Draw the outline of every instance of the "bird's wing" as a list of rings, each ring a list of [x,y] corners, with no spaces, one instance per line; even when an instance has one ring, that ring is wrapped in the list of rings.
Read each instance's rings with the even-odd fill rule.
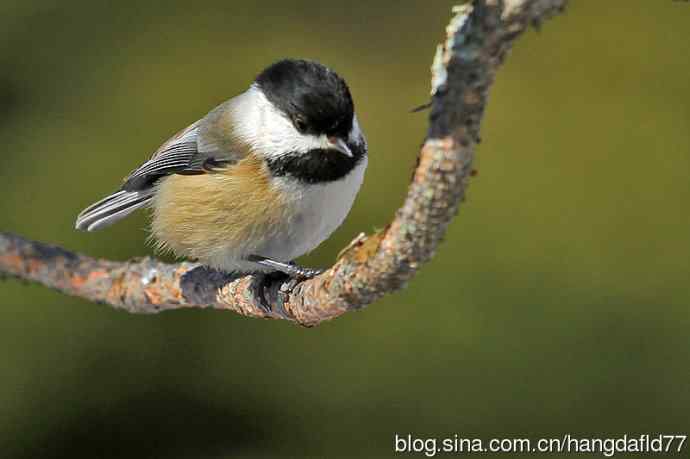
[[[236,102],[232,99],[210,112],[207,116],[179,132],[162,145],[151,158],[127,176],[120,190],[84,209],[77,218],[75,227],[82,230],[93,231],[106,227],[122,219],[137,209],[147,206],[155,194],[154,184],[162,177],[173,174],[199,174],[210,173],[231,165],[243,158],[249,151],[240,140],[233,135],[233,115],[235,111],[232,106]]]
[[[173,174],[190,175],[204,174],[234,164],[245,156],[247,149],[241,146],[237,140],[232,138],[232,123],[230,106],[232,99],[210,112],[207,116],[177,133],[167,141],[155,152],[151,158],[129,174],[124,180],[122,191],[142,191],[150,188],[162,177]],[[221,142],[214,139],[226,140]]]

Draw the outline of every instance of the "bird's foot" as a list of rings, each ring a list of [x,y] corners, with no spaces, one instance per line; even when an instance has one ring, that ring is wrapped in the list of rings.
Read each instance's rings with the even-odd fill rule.
[[[275,289],[276,283],[282,286],[285,281],[289,281],[291,278],[287,275],[281,272],[276,271],[274,272],[256,274],[259,278],[256,290],[258,300],[258,304],[261,310],[266,314],[277,312],[282,315],[284,315],[284,311],[275,311],[269,299],[271,289]],[[280,298],[281,294],[279,289],[276,295]]]
[[[248,259],[253,262],[265,267],[271,268],[276,270],[267,274],[263,274],[258,290],[261,309],[266,313],[277,313],[285,317],[289,317],[283,306],[289,301],[290,295],[295,287],[304,280],[312,278],[322,273],[324,270],[302,267],[292,263],[286,263],[258,256],[251,255]],[[281,284],[276,293],[279,311],[274,311],[266,297],[266,293],[271,291],[277,282]]]
[[[251,255],[247,259],[259,265],[273,269],[294,278],[298,278],[302,280],[311,278],[321,274],[324,270],[302,267],[293,263],[288,263],[270,259],[265,257],[255,255]]]

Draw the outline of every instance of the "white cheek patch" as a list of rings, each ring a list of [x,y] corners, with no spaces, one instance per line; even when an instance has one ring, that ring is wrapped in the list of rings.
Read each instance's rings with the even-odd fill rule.
[[[272,104],[268,100],[260,89],[253,85],[241,96],[244,100],[235,107],[236,134],[251,146],[253,150],[267,158],[274,158],[295,152],[304,153],[314,149],[328,149],[332,147],[326,135],[317,136],[300,133],[289,119]],[[349,143],[366,145],[356,115],[353,120],[353,125],[347,139]]]
[[[266,157],[274,157],[292,153],[306,153],[314,149],[328,148],[329,144],[327,138],[324,136],[305,135],[296,130],[290,121],[288,121],[282,114],[274,113],[267,116],[267,122],[264,128],[264,133],[260,142],[262,147],[257,151],[262,151]]]
[[[252,146],[253,150],[267,158],[273,158],[296,152],[305,153],[313,149],[327,148],[328,142],[325,136],[304,135],[297,130],[291,121],[272,104],[268,100],[258,87],[252,86],[243,96],[247,100],[236,108],[236,117],[237,122],[236,133],[246,142]]]

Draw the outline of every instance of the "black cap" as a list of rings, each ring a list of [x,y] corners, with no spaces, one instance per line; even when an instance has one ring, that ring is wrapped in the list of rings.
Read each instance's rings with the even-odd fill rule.
[[[308,133],[333,135],[346,138],[352,127],[354,112],[354,106],[349,89],[343,78],[330,69],[316,62],[296,59],[285,59],[272,64],[256,77],[256,82],[268,100],[289,117],[300,131]]]

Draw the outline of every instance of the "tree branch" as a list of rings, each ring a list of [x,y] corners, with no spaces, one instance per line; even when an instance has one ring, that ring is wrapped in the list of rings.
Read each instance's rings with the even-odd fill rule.
[[[495,73],[515,39],[530,25],[537,25],[550,16],[563,10],[567,0],[478,0],[454,9],[455,14],[447,28],[447,40],[438,47],[432,68],[432,105],[428,135],[419,155],[417,166],[404,203],[393,220],[384,230],[368,236],[361,235],[350,244],[331,268],[319,276],[298,284],[288,296],[279,295],[280,283],[274,283],[261,292],[261,275],[236,278],[192,263],[166,264],[150,258],[120,262],[96,259],[6,233],[0,233],[0,273],[36,282],[68,294],[111,305],[133,313],[153,313],[177,308],[206,307],[232,311],[248,316],[290,320],[306,326],[312,326],[369,304],[385,294],[402,288],[421,266],[432,257],[465,195],[472,169],[475,145],[480,142],[479,127]],[[262,295],[270,305],[270,310],[261,306]]]

